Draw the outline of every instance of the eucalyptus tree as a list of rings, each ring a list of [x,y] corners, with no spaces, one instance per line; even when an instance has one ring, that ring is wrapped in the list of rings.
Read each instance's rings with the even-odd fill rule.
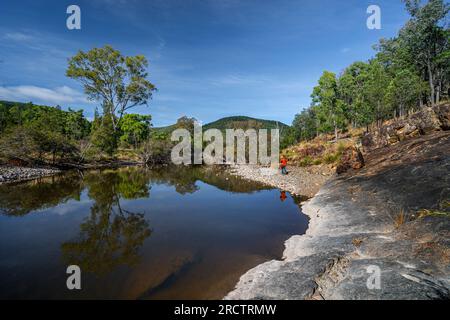
[[[338,128],[341,127],[345,119],[344,117],[343,102],[338,97],[337,82],[336,75],[330,71],[325,71],[319,80],[318,85],[314,88],[311,96],[313,107],[318,117],[320,126],[319,129],[324,132],[334,130],[335,138],[336,142],[338,139]]]
[[[104,115],[111,115],[112,124],[115,132],[119,130],[119,124],[126,111],[134,107],[147,104],[156,88],[147,78],[148,61],[143,55],[131,56],[124,56],[118,51],[107,45],[102,48],[94,48],[86,52],[80,50],[77,54],[69,59],[66,74],[69,77],[78,80],[83,85],[85,93],[90,101],[99,101],[102,105]]]
[[[450,8],[450,4],[446,3],[442,0],[430,0],[425,4],[418,0],[404,0],[407,9],[411,18],[402,29],[399,34],[399,38],[406,46],[410,53],[413,62],[416,66],[425,76],[429,86],[429,100],[432,106],[439,102],[443,91],[448,87],[449,83],[450,53],[449,32],[447,19]]]

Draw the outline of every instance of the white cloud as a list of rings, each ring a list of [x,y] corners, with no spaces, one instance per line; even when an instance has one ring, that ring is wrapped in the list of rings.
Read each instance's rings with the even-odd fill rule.
[[[8,40],[18,41],[20,42],[27,41],[33,39],[31,36],[20,32],[8,32],[4,34],[2,38]]]
[[[83,94],[69,87],[65,86],[58,87],[51,89],[34,86],[27,86],[24,85],[20,86],[16,86],[0,87],[0,100],[27,101],[31,101],[39,103],[56,104],[79,103],[89,103]]]

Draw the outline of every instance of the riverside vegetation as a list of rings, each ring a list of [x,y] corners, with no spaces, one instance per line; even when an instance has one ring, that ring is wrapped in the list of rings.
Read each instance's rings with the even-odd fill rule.
[[[143,55],[125,56],[110,46],[86,51],[80,51],[69,59],[66,75],[81,83],[88,99],[97,102],[101,108],[95,112],[94,121],[88,121],[81,110],[69,109],[65,112],[59,107],[36,106],[30,103],[0,102],[0,156],[4,162],[15,164],[33,164],[70,165],[118,160],[129,160],[149,164],[166,163],[172,144],[169,133],[178,128],[192,129],[194,118],[182,117],[174,125],[163,128],[151,128],[151,116],[131,113],[134,107],[148,104],[157,88],[148,79],[148,61]],[[383,122],[389,119],[400,118],[429,106],[433,107],[448,98],[450,78],[450,33],[447,23],[449,5],[441,0],[431,0],[424,4],[417,1],[406,0],[405,5],[411,17],[395,38],[381,40],[375,47],[378,53],[367,62],[359,61],[350,65],[338,75],[327,70],[323,73],[312,93],[312,105],[296,115],[291,127],[278,122],[242,117],[225,118],[204,126],[205,130],[213,126],[219,129],[230,128],[281,129],[281,148],[318,137],[324,134],[332,134],[336,142],[343,136],[364,130],[368,133],[379,130]],[[301,165],[337,162],[349,145],[342,143],[330,148],[320,159],[313,156],[321,150],[312,150],[312,154],[293,154],[293,159]]]
[[[280,143],[291,165],[296,165],[291,176],[264,176],[260,168],[233,169],[234,174],[273,185],[296,194],[314,196],[303,208],[311,220],[306,236],[293,236],[287,243],[283,261],[271,261],[251,270],[243,276],[229,298],[351,298],[446,298],[450,297],[448,232],[449,228],[449,146],[450,106],[448,102],[450,86],[450,32],[447,24],[449,5],[441,0],[417,1],[405,0],[410,19],[394,38],[381,40],[376,46],[376,55],[367,61],[357,61],[338,74],[325,70],[312,93],[312,105],[296,115],[291,127],[275,122],[242,117],[225,118],[203,127],[234,128],[278,128],[282,131]],[[157,88],[147,80],[147,61],[143,56],[125,57],[109,46],[79,53],[69,60],[67,75],[81,82],[89,99],[97,101],[101,107],[95,114],[93,121],[88,121],[80,111],[12,102],[0,102],[0,158],[5,164],[68,167],[108,165],[122,161],[146,164],[164,164],[168,162],[171,148],[170,133],[177,128],[192,129],[194,118],[182,117],[172,126],[157,129],[151,126],[151,116],[129,113],[135,106],[147,104]],[[385,271],[384,286],[381,291],[367,291],[364,266],[378,264]],[[307,192],[299,182],[303,177],[316,185]]]

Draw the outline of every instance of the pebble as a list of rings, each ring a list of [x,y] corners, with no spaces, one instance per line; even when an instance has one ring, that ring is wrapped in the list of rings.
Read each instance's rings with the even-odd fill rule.
[[[42,168],[19,167],[11,166],[0,166],[0,183],[4,183],[8,182],[28,180],[56,174],[60,172],[60,169]]]

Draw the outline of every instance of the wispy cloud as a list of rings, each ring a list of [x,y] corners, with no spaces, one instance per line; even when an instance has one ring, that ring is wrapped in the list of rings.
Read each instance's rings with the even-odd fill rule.
[[[35,86],[27,86],[23,85],[21,86],[16,86],[0,87],[0,99],[4,100],[23,101],[31,101],[39,103],[54,104],[81,103],[89,103],[82,93],[66,86],[57,87],[52,89]]]
[[[7,40],[11,40],[19,42],[28,41],[33,39],[33,37],[24,33],[20,32],[6,32],[2,37],[2,39]]]

